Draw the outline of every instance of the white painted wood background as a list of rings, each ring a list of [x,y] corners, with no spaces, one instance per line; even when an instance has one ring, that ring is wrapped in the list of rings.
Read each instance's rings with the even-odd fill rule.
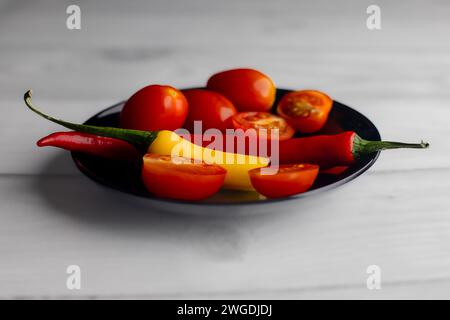
[[[0,298],[394,298],[450,298],[450,9],[448,1],[221,1],[75,1],[82,9],[82,30],[70,31],[65,28],[66,8],[72,1],[33,1],[1,0],[0,9]],[[35,140],[60,128],[27,111],[21,97],[27,88],[34,88],[36,103],[51,113],[70,120],[82,121],[102,108],[126,98],[138,88],[151,83],[165,83],[180,87],[202,85],[213,71],[240,66],[259,68],[272,76],[278,86],[290,88],[317,88],[363,112],[378,126],[384,138],[408,141],[428,140],[432,147],[427,151],[407,150],[385,152],[369,172],[342,188],[290,205],[280,205],[264,216],[235,215],[215,217],[176,215],[149,206],[147,201],[109,190],[93,183],[76,170],[68,153],[51,149],[36,149]],[[369,31],[365,26],[367,6],[374,3],[382,8],[382,31]],[[82,290],[69,291],[66,287],[66,267],[72,263],[82,267]],[[382,272],[382,290],[366,289],[366,267],[373,264],[380,265]]]

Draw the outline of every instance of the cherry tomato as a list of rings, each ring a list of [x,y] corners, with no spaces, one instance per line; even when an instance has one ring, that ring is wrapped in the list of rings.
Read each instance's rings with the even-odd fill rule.
[[[293,128],[282,118],[272,114],[265,112],[241,112],[232,117],[233,124],[235,129],[241,129],[245,131],[248,129],[254,129],[257,131],[260,129],[265,129],[267,130],[264,136],[269,139],[271,138],[271,129],[279,129],[279,140],[284,140],[289,139],[293,136],[295,132]],[[263,134],[260,130],[257,134]]]
[[[275,99],[276,88],[272,80],[264,74],[256,70],[248,69],[233,69],[215,74],[208,79],[207,88],[222,94],[232,102],[238,111],[268,111],[271,107]]]
[[[182,91],[188,101],[189,109],[185,124],[185,128],[189,130],[192,133],[194,129],[194,121],[202,121],[202,131],[213,128],[218,129],[223,132],[228,128],[233,128],[231,117],[237,113],[237,112],[234,106],[229,100],[219,93],[211,91],[199,89],[191,89]]]
[[[182,93],[176,89],[169,86],[151,85],[141,89],[130,97],[123,108],[120,117],[120,126],[123,128],[141,130],[175,130],[182,127],[187,115],[188,109],[188,104],[186,99]]]
[[[289,93],[283,96],[277,107],[278,114],[287,120],[295,129],[297,131],[304,133],[311,133],[320,130],[326,122],[333,103],[333,100],[325,94],[321,92],[313,90],[306,90],[302,91],[297,91]]]
[[[143,157],[142,178],[143,182],[148,191],[159,197],[183,200],[202,200],[216,193],[222,187],[226,174],[226,170],[219,166],[210,164],[200,163],[188,158],[164,156],[153,154],[147,154]]]
[[[273,175],[263,175],[260,168],[251,170],[249,172],[250,179],[253,186],[258,192],[268,198],[276,198],[285,197],[305,192],[312,186],[319,172],[319,166],[308,164],[296,164],[292,165],[283,165],[279,166],[279,172]]]

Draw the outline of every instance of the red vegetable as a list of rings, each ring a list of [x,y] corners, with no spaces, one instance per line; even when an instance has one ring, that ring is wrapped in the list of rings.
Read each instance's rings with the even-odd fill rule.
[[[148,191],[160,197],[184,200],[202,200],[216,193],[224,183],[225,176],[227,171],[218,165],[199,163],[194,160],[180,157],[173,158],[169,156],[161,156],[154,154],[146,154],[143,159],[142,175],[142,179]]]
[[[94,134],[76,132],[72,131],[73,132],[57,132],[49,135],[39,140],[37,143],[38,147],[51,146],[61,148],[67,150],[85,153],[105,158],[119,160],[134,162],[141,159],[141,155],[136,148],[127,142],[119,139],[94,135]]]
[[[235,129],[241,129],[245,131],[248,129],[253,129],[257,131],[257,135],[260,136],[266,137],[267,139],[271,139],[271,129],[278,129],[278,140],[283,140],[290,139],[295,133],[293,128],[282,118],[267,112],[240,112],[232,117],[232,121]],[[264,129],[267,131],[263,134],[260,134],[259,129]]]
[[[207,88],[220,93],[230,100],[234,105],[238,111],[268,111],[271,107],[275,99],[276,88],[272,80],[266,75],[256,70],[250,69],[233,69],[214,74],[209,79],[207,83]]]
[[[259,193],[269,198],[276,198],[285,197],[305,192],[312,186],[319,172],[319,168],[317,165],[303,164],[295,164],[291,165],[284,165],[280,166],[277,173],[273,175],[261,174],[261,168],[250,170],[249,173],[250,179],[253,186]]]
[[[277,107],[278,114],[287,120],[289,124],[294,127],[296,131],[304,133],[311,133],[319,130],[323,127],[327,120],[333,104],[333,100],[325,94],[319,91],[313,90],[304,90],[291,92],[283,96]]]
[[[170,86],[151,85],[141,89],[132,95],[125,104],[120,115],[120,128],[150,131],[159,130],[175,130],[182,127],[186,118],[188,111],[188,104],[186,99],[180,91]]]
[[[423,142],[416,144],[405,143],[385,141],[371,141],[365,140],[360,137],[353,131],[348,131],[334,135],[324,135],[301,138],[293,139],[280,142],[280,163],[296,163],[303,162],[317,164],[323,169],[332,167],[349,165],[362,156],[368,154],[378,151],[387,149],[408,148],[427,148],[429,144]]]
[[[233,104],[224,96],[216,92],[199,89],[182,90],[182,92],[185,96],[189,105],[189,109],[187,118],[185,122],[185,128],[194,133],[194,121],[202,121],[202,127],[203,131],[214,128],[224,132],[228,128],[233,128],[231,117],[237,113],[237,112]]]

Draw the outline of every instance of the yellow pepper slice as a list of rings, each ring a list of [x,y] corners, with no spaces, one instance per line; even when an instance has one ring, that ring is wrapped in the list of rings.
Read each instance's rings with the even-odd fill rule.
[[[184,139],[173,131],[163,130],[158,132],[156,139],[149,145],[148,152],[163,155],[180,156],[206,162],[210,164],[216,164],[227,170],[227,173],[224,184],[224,188],[242,190],[254,190],[250,182],[248,171],[257,168],[266,167],[269,163],[269,159],[264,157],[259,157],[248,155],[244,155],[214,150],[202,147]]]

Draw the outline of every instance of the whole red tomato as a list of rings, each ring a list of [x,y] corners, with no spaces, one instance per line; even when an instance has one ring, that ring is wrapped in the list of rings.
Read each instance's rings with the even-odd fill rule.
[[[256,70],[250,69],[234,69],[215,74],[208,79],[207,86],[208,89],[219,92],[229,99],[239,111],[268,111],[271,107],[275,99],[276,88],[272,80],[264,74]]]
[[[182,127],[188,112],[188,104],[186,99],[180,91],[170,86],[155,85],[151,85],[143,88],[138,91],[129,98],[122,110],[120,117],[120,126],[123,128],[141,130],[175,130]]]
[[[202,121],[202,128],[205,130],[213,128],[221,130],[223,133],[228,128],[233,128],[231,121],[232,116],[236,114],[237,112],[233,104],[229,100],[219,93],[207,90],[198,89],[182,90],[188,102],[189,110],[185,124],[185,128],[189,130],[192,134],[194,127],[194,121]]]

